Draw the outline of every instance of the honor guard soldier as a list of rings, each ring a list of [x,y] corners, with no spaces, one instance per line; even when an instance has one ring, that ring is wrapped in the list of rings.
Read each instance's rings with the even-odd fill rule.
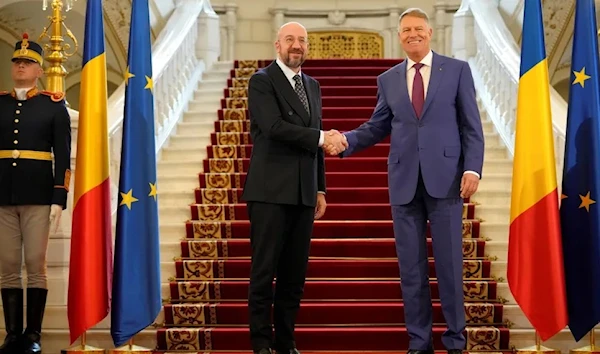
[[[40,339],[47,294],[46,255],[50,232],[57,231],[61,213],[66,206],[71,173],[70,169],[71,139],[70,119],[62,93],[53,93],[37,90],[37,80],[43,76],[43,51],[41,45],[29,40],[26,34],[16,44],[12,59],[12,77],[14,84],[12,91],[0,92],[0,285],[7,335],[0,349],[0,354],[41,353]],[[22,257],[27,271],[26,318],[27,328],[23,331],[24,317],[23,303],[24,295],[22,280]]]

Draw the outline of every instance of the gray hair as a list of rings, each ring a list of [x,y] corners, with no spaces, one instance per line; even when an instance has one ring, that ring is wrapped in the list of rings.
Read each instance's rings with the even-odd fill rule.
[[[400,23],[403,18],[407,16],[410,16],[424,19],[429,25],[429,17],[427,13],[421,9],[419,8],[407,8],[400,16],[398,22],[398,30],[400,30]]]

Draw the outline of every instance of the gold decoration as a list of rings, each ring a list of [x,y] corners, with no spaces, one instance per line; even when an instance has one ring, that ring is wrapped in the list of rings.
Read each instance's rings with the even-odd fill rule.
[[[229,145],[236,146],[242,144],[247,144],[247,141],[242,142],[242,140],[240,134],[242,133],[216,133],[217,139],[217,144],[220,145]]]
[[[66,17],[62,15],[63,0],[52,0],[51,6],[52,10],[52,15],[48,17],[50,24],[44,28],[38,39],[41,42],[45,36],[49,39],[49,43],[44,45],[44,52],[48,54],[45,59],[50,65],[46,70],[47,82],[47,90],[51,92],[65,93],[65,79],[67,72],[63,65],[69,57],[73,56],[78,51],[78,42],[70,29],[66,26],[64,21]],[[67,52],[72,46],[64,41],[62,29],[64,28],[68,36],[74,44],[74,48],[72,52]],[[52,32],[48,35],[48,29]]]
[[[483,262],[479,260],[467,260],[463,261],[463,278],[466,279],[478,279],[483,278]]]
[[[380,59],[384,57],[383,47],[384,48],[383,37],[376,33],[361,31],[316,31],[308,33],[308,38],[310,47],[307,59]]]
[[[250,130],[250,121],[248,120],[224,120],[219,122],[219,128],[220,132],[238,133],[245,132],[249,132]]]
[[[254,68],[236,68],[234,71],[234,77],[238,79],[242,78],[247,79],[248,79],[258,70]]]
[[[467,340],[466,351],[479,351],[500,350],[500,330],[495,327],[489,327],[471,327],[467,329]]]
[[[196,205],[198,213],[198,218],[201,220],[215,220],[223,221],[227,219],[226,210],[224,205],[216,204],[199,204],[201,205]]]
[[[225,98],[226,108],[229,109],[248,109],[247,98],[243,97],[245,98]]]
[[[228,189],[233,187],[231,181],[231,176],[234,174],[218,173],[205,173],[205,179],[207,188],[216,188],[221,189],[225,188]]]
[[[215,240],[195,240],[187,242],[189,254],[190,258],[206,258],[215,259],[221,257],[226,258],[228,253],[224,252],[219,252],[219,241]],[[226,250],[226,247],[221,247],[222,251]]]
[[[226,146],[214,145],[212,146],[213,150],[213,157],[216,158],[237,158],[238,156],[237,152],[238,148],[235,146]]]
[[[247,97],[247,88],[245,87],[231,87],[227,90],[229,90],[229,97],[234,98],[243,98]]]
[[[204,188],[201,190],[202,198],[202,204],[231,204],[228,197],[229,193],[229,189],[208,188]]]
[[[194,238],[212,238],[216,239],[223,238],[223,232],[220,226],[225,226],[225,230],[226,238],[231,238],[231,224],[226,222],[224,223],[217,221],[206,221],[202,220],[200,221],[194,220],[196,221],[192,221],[192,229],[194,233]]]
[[[242,108],[243,109],[224,109],[223,112],[224,120],[246,120],[247,115],[245,114],[247,113],[246,109]]]
[[[489,283],[485,281],[463,281],[463,291],[465,296],[465,300],[489,300]]]
[[[465,306],[465,318],[466,322],[470,325],[479,324],[495,324],[495,309],[494,304],[486,303],[466,303]]]

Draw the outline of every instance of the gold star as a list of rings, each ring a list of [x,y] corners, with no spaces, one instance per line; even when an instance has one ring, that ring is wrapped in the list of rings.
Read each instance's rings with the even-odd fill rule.
[[[575,78],[572,84],[574,85],[579,83],[582,86],[580,87],[584,87],[585,81],[586,80],[591,78],[591,76],[587,75],[585,72],[585,68],[584,66],[580,72],[574,71],[573,72],[574,76],[575,74]]]
[[[129,65],[126,70],[126,72],[124,76],[124,79],[127,86],[128,84],[129,77],[130,78],[135,77],[135,75],[131,73],[130,73],[129,69]]]
[[[561,200],[564,199],[568,198],[568,196],[563,194],[561,194]]]
[[[128,206],[126,207],[131,210],[131,207],[132,203],[138,201],[138,199],[133,196],[132,193],[132,189],[131,189],[126,193],[121,192],[122,202],[121,200],[120,206],[124,205]]]
[[[152,93],[153,87],[153,82],[152,78],[151,78],[147,76],[145,76],[146,78],[147,83],[145,87],[143,88],[148,89],[150,89]]]
[[[590,193],[589,190],[585,196],[581,195],[580,194],[581,203],[579,207],[580,208],[585,207],[588,212],[589,212],[590,205],[596,203],[596,201],[592,200],[590,197]]]
[[[149,183],[151,191],[150,192],[148,196],[154,197],[154,198],[156,202],[157,196],[157,190],[156,183]]]

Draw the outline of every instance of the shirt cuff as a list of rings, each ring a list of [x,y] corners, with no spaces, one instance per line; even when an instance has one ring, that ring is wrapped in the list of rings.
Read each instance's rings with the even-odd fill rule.
[[[316,193],[321,194],[326,194],[326,193],[322,191],[319,191]]]
[[[318,147],[322,147],[324,143],[324,132],[322,131],[320,131],[320,135],[318,145]]]
[[[463,175],[468,173],[476,175],[479,179],[480,177],[480,176],[477,172],[473,171],[465,171],[463,174]]]

